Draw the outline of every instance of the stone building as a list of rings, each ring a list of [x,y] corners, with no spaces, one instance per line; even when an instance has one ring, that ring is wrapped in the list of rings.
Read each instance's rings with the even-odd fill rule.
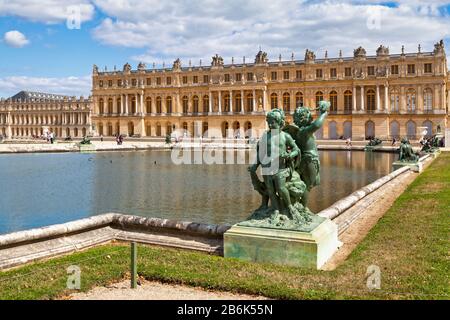
[[[98,134],[109,136],[119,133],[142,136],[163,136],[177,129],[184,129],[194,136],[198,136],[208,131],[209,137],[243,136],[259,136],[265,128],[265,113],[276,106],[286,111],[288,121],[292,121],[292,113],[297,105],[304,105],[314,109],[318,100],[325,99],[331,101],[331,111],[322,131],[317,133],[318,138],[335,139],[342,137],[351,137],[356,140],[372,136],[389,139],[393,137],[408,136],[413,139],[423,131],[422,127],[429,127],[429,134],[448,127],[449,102],[447,85],[449,78],[443,41],[437,43],[432,52],[422,52],[421,47],[414,53],[390,54],[388,47],[380,46],[374,56],[369,56],[363,47],[355,48],[353,57],[329,58],[327,53],[323,59],[317,59],[313,51],[306,50],[304,60],[295,60],[293,54],[289,61],[268,62],[266,53],[260,51],[252,62],[247,62],[226,64],[218,54],[212,58],[211,65],[182,67],[180,59],[174,62],[171,68],[149,69],[141,62],[134,71],[127,62],[121,71],[101,72],[94,65],[93,76],[94,126]]]
[[[43,135],[47,132],[51,132],[55,133],[57,137],[64,138],[69,136],[79,138],[91,134],[91,100],[82,97],[78,98],[45,93],[22,91],[10,98],[0,100],[0,136],[11,138],[25,138],[38,137]]]

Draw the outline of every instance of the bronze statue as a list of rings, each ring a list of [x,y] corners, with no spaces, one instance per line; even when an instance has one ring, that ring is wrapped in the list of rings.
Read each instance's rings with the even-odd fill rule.
[[[295,230],[304,228],[312,223],[317,219],[307,207],[308,192],[315,186],[320,184],[320,164],[318,151],[315,141],[314,134],[323,124],[330,106],[329,102],[321,101],[317,109],[320,113],[319,118],[313,121],[311,113],[306,107],[298,107],[294,114],[295,125],[285,125],[285,116],[283,111],[279,109],[274,109],[267,114],[269,130],[264,133],[257,145],[257,162],[249,168],[254,189],[263,196],[261,205],[247,221],[240,223],[240,225],[247,226],[272,227]],[[264,181],[259,180],[256,172],[260,166]]]
[[[399,152],[400,152],[399,161],[402,162],[416,162],[419,160],[419,156],[414,152],[412,147],[408,139],[406,138],[402,138],[400,147]]]

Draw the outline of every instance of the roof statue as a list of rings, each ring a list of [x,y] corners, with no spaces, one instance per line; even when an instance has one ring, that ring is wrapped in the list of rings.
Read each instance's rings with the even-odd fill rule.
[[[388,56],[389,54],[389,48],[382,45],[380,45],[376,51],[377,56]]]
[[[365,58],[366,56],[366,50],[361,46],[359,47],[358,48],[354,50],[354,57],[357,58]]]
[[[306,49],[305,56],[305,62],[313,62],[316,58],[316,57],[313,51],[311,51],[308,49]]]
[[[222,57],[217,54],[216,55],[212,57],[212,59],[211,66],[216,67],[222,66],[224,65],[224,61]]]
[[[124,73],[128,73],[131,72],[131,65],[128,63],[126,63],[123,67],[123,71]]]
[[[146,64],[142,62],[141,61],[138,65],[138,70],[140,71],[144,71],[146,68]]]
[[[181,65],[182,67],[181,61],[178,57],[174,62],[172,68],[174,71],[178,71],[181,70]]]

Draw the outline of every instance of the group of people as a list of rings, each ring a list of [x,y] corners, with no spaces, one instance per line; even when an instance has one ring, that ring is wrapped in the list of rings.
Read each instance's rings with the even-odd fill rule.
[[[44,138],[48,141],[46,142],[50,142],[52,144],[54,143],[55,139],[56,136],[54,132],[47,132],[44,134]]]

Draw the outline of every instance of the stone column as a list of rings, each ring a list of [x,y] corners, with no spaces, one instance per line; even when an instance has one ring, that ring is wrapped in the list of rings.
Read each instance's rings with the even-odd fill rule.
[[[233,97],[232,90],[230,90],[230,113],[233,113]]]
[[[222,108],[221,101],[222,103],[221,91],[218,91],[218,112],[220,113],[222,112]]]
[[[140,114],[143,115],[144,113],[144,93],[141,93],[140,96]]]
[[[390,108],[389,107],[389,86],[387,85],[384,86],[385,98],[384,109],[387,113],[388,112]]]
[[[135,95],[135,115],[137,112],[138,114],[140,109],[139,100],[139,95],[137,92]]]
[[[353,110],[356,111],[356,98],[357,90],[355,85],[353,88],[352,96],[353,104]]]
[[[406,103],[405,88],[402,86],[401,85],[400,92],[400,108],[399,108],[401,113],[405,113],[406,111]]]
[[[441,109],[445,110],[446,100],[446,93],[445,88],[445,84],[444,82],[441,86]]]
[[[121,94],[121,101],[120,110],[120,114],[124,114],[124,96],[125,95]]]
[[[363,106],[365,105],[364,98],[364,86],[361,86],[361,94],[360,92],[361,100],[361,111],[364,111],[365,107]]]
[[[253,90],[253,112],[256,112],[257,110],[257,108],[256,103],[257,105],[256,98],[256,90]]]
[[[125,115],[128,115],[128,94],[125,94]]]
[[[381,107],[380,109],[380,94],[379,85],[377,85],[376,88],[376,110],[379,111],[380,111]]]
[[[266,111],[268,109],[267,106],[269,102],[268,95],[268,93],[266,89],[263,92],[263,111]]]
[[[245,91],[241,90],[241,114],[244,114],[244,108],[245,110],[244,105],[244,92]]]
[[[209,113],[212,113],[213,112],[212,107],[213,97],[213,93],[211,90],[209,93]]]

